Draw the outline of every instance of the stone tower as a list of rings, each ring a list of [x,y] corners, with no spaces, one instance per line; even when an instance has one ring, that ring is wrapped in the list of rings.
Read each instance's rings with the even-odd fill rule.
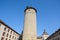
[[[23,36],[22,40],[36,40],[37,36],[36,35],[36,14],[37,10],[35,8],[31,7],[27,7],[24,11],[25,15],[24,23]]]

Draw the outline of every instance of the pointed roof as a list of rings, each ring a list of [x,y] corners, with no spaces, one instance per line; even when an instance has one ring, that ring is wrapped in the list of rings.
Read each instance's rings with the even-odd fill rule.
[[[48,35],[48,34],[44,28],[44,31],[42,35]]]

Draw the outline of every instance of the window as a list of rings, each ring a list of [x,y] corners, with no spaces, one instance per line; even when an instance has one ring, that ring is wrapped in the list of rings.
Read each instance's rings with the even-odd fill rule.
[[[11,39],[11,34],[10,37]]]
[[[8,31],[9,33],[9,28]]]
[[[3,32],[3,36],[5,36],[5,32]]]
[[[1,22],[0,25],[1,27]]]
[[[15,36],[11,37],[14,38],[14,37]]]
[[[7,36],[8,38],[8,33]]]
[[[12,35],[12,30],[11,33]]]
[[[6,31],[6,27],[5,26],[4,31]]]
[[[4,40],[3,36],[1,39],[2,40]]]
[[[5,39],[7,40],[7,38]]]

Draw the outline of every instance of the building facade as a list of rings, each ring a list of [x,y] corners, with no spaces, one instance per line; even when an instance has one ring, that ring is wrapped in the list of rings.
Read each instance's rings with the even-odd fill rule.
[[[15,31],[6,24],[0,20],[0,40],[18,40],[20,35],[20,34]]]
[[[48,37],[46,40],[60,40],[60,29],[58,29],[58,30]]]

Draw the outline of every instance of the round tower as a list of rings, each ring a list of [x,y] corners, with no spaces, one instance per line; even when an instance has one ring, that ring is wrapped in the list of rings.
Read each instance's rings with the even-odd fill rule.
[[[27,7],[24,11],[25,15],[24,24],[23,34],[23,38],[21,39],[26,40],[36,40],[37,36],[36,35],[36,14],[37,10],[35,8],[31,7]]]

